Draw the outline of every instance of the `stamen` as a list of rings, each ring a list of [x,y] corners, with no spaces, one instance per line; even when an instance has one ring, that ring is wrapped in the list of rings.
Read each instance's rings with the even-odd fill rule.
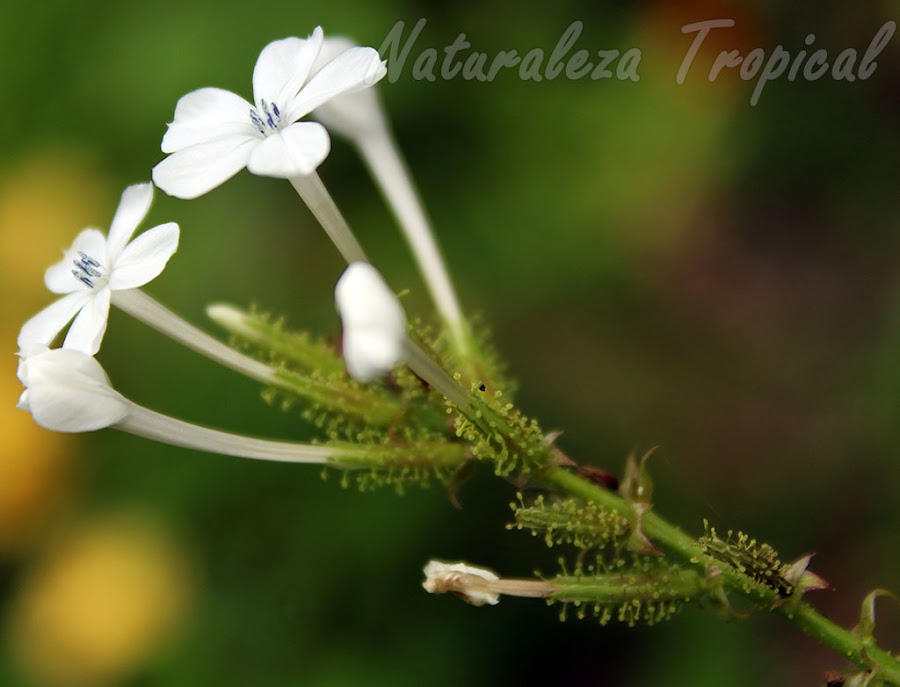
[[[271,132],[278,130],[281,123],[281,114],[279,109],[276,104],[261,99],[259,109],[251,108],[250,113],[250,118],[252,122],[262,134],[266,135]]]
[[[93,279],[98,279],[103,276],[102,272],[98,269],[101,265],[97,260],[79,250],[78,254],[80,259],[72,261],[77,269],[71,271],[73,276],[90,288],[95,288],[96,285]]]
[[[85,253],[79,250],[78,254],[82,261],[94,267],[99,267],[100,263]]]
[[[270,114],[267,101],[263,99],[261,102],[264,114],[266,115],[266,121],[271,129],[275,129],[276,125],[271,112]]]
[[[250,117],[251,121],[257,128],[261,134],[265,134],[265,123],[254,108],[250,108]]]
[[[75,270],[72,270],[72,273],[75,278],[82,282],[90,288],[94,288],[95,284],[87,277]]]

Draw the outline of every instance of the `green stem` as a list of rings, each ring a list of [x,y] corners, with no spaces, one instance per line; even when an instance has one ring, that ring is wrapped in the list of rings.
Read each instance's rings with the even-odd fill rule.
[[[840,654],[860,668],[875,670],[878,676],[891,684],[900,685],[900,661],[874,644],[835,624],[805,602],[794,603],[790,601],[774,605],[780,598],[778,593],[733,570],[724,570],[716,578],[726,589],[751,601],[756,605],[780,615],[807,634]],[[685,562],[705,569],[712,560],[700,547],[696,540],[655,513],[651,511],[644,515],[642,523],[644,532],[655,545]],[[614,492],[601,488],[562,468],[550,468],[542,475],[548,482],[573,495],[595,503],[628,518],[633,517],[630,503]]]

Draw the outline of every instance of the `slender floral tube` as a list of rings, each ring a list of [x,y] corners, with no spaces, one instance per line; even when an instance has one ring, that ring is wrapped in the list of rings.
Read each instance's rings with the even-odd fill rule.
[[[440,365],[435,361],[419,346],[408,338],[404,341],[405,361],[412,371],[466,413],[472,410],[468,395],[460,384]]]
[[[325,447],[267,440],[228,433],[200,426],[173,418],[148,409],[126,400],[128,413],[114,428],[161,443],[213,453],[260,460],[297,463],[324,463],[339,464],[340,451]]]
[[[355,145],[395,216],[418,264],[419,269],[439,313],[446,323],[451,334],[451,341],[458,353],[465,357],[469,345],[465,325],[456,295],[422,203],[406,164],[393,136],[383,108],[375,88],[364,88],[344,92],[319,105],[313,113],[331,132],[335,132],[348,139]],[[357,48],[354,42],[344,37],[334,36],[325,39],[313,70],[319,70],[340,55]]]
[[[291,177],[290,181],[299,195],[322,226],[340,253],[348,263],[360,261],[366,262],[367,258],[362,248],[356,239],[346,221],[317,173],[314,171],[309,174],[305,174]]]
[[[267,385],[279,385],[279,381],[274,371],[270,367],[236,351],[187,322],[140,290],[113,291],[112,303],[120,309],[151,327],[172,338],[195,351],[233,370]]]
[[[356,138],[356,143],[361,155],[391,208],[416,259],[420,272],[438,311],[450,330],[454,347],[460,354],[465,355],[468,348],[465,326],[460,307],[447,270],[417,191],[392,135],[386,126]]]
[[[339,459],[348,453],[340,449],[287,442],[270,441],[218,431],[171,418],[133,403],[113,388],[103,368],[94,358],[75,350],[55,349],[28,356],[20,361],[18,375],[25,388],[19,400],[18,407],[31,413],[36,422],[47,429],[62,432],[86,432],[110,427],[163,443],[207,452],[253,459],[284,462],[329,464],[345,467]]]

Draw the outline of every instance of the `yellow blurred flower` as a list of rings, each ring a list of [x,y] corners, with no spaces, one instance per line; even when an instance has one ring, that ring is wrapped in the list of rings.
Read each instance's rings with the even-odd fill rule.
[[[0,252],[15,259],[5,261],[4,268],[0,273],[0,287],[8,294],[15,294],[15,298],[4,298],[0,307],[0,322],[4,333],[19,326],[34,310],[50,301],[52,296],[42,283],[44,270],[59,259],[79,231],[86,226],[100,226],[111,211],[110,204],[115,198],[111,186],[87,156],[76,151],[55,150],[46,152],[34,152],[18,164],[0,170]]]
[[[0,554],[9,554],[18,551],[30,542],[63,500],[70,484],[69,438],[65,435],[50,432],[38,426],[28,414],[15,408],[16,399],[22,390],[14,373],[14,361],[0,377],[0,434],[3,438],[0,448]]]
[[[0,275],[0,290],[13,296],[0,300],[0,348],[7,355],[6,364],[0,367],[0,465],[0,553],[9,554],[20,550],[35,537],[64,496],[70,482],[69,437],[43,430],[26,414],[16,409],[15,404],[21,389],[15,377],[16,336],[23,322],[53,298],[42,283],[45,268],[59,259],[61,252],[81,228],[96,222],[107,214],[111,195],[106,191],[109,185],[88,158],[75,151],[34,152],[16,165],[0,170],[0,253],[14,258],[6,261]]]
[[[11,613],[9,632],[11,644],[23,671],[33,684],[51,687],[87,685],[94,687],[119,683],[148,659],[174,629],[184,614],[190,586],[188,568],[184,555],[174,542],[157,527],[135,518],[119,517],[96,522],[69,534],[45,555],[23,581]]]

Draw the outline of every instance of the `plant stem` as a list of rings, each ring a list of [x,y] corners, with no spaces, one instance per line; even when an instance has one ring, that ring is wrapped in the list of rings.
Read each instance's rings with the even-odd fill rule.
[[[839,626],[822,615],[806,602],[795,603],[789,600],[776,605],[780,598],[778,593],[733,570],[724,570],[716,578],[727,589],[751,601],[757,606],[780,615],[807,634],[840,654],[858,667],[877,671],[878,676],[892,684],[900,685],[900,661],[874,644]],[[644,533],[655,545],[686,563],[705,569],[707,563],[714,561],[700,547],[696,540],[652,511],[645,513],[642,521]],[[614,492],[601,488],[562,468],[550,468],[543,473],[544,479],[566,492],[616,512],[625,517],[633,517],[632,508],[628,501]]]

